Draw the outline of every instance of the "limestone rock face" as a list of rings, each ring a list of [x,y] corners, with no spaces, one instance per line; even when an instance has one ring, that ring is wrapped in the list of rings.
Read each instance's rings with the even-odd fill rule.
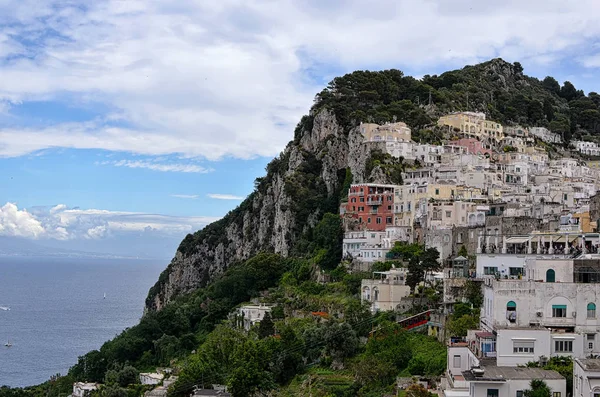
[[[304,224],[300,226],[296,208],[298,203],[294,199],[294,193],[303,184],[293,185],[294,180],[306,167],[317,168],[319,181],[328,197],[339,194],[346,168],[350,168],[355,183],[366,182],[365,165],[373,149],[385,149],[385,143],[365,144],[359,128],[343,131],[332,112],[325,109],[314,115],[312,128],[306,128],[295,142],[290,143],[279,158],[276,169],[268,169],[265,182],[236,209],[216,223],[195,234],[186,237],[169,265],[150,292],[146,301],[146,310],[159,310],[176,297],[207,285],[214,277],[222,273],[233,263],[247,259],[261,251],[272,251],[287,257],[302,233],[319,221],[324,212],[323,208],[316,208],[304,218]]]

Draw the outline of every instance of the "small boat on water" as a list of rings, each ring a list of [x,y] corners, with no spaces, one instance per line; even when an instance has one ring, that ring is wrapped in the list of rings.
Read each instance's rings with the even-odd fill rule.
[[[104,293],[104,295],[103,299],[106,299],[106,293]]]
[[[4,306],[0,306],[0,310],[6,311],[10,311],[10,307]]]
[[[5,347],[11,347],[12,345],[12,344],[9,340],[5,343]]]

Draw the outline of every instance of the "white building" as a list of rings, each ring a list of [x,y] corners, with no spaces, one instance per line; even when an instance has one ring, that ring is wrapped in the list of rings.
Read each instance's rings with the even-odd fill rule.
[[[255,305],[246,305],[242,306],[237,309],[237,315],[241,325],[247,331],[251,329],[251,327],[260,322],[264,318],[265,314],[271,312],[272,306],[261,304]]]
[[[561,143],[562,139],[560,135],[552,132],[547,129],[543,127],[529,127],[529,133],[534,136],[538,137],[540,139],[545,142],[552,143]]]
[[[90,395],[92,391],[94,391],[98,389],[98,384],[94,383],[77,382],[73,384],[73,389],[72,396],[75,397],[86,397]]]
[[[600,359],[575,359],[573,366],[573,397],[600,397]]]
[[[390,270],[382,272],[373,272],[373,279],[363,279],[361,282],[361,301],[370,303],[372,312],[383,311],[388,311],[395,310],[402,299],[410,295],[410,287],[406,285],[406,278],[408,271],[404,268],[394,268]]]
[[[448,355],[446,375],[446,382],[447,386],[444,391],[445,397],[522,397],[524,391],[530,389],[530,382],[534,379],[543,379],[553,392],[553,397],[566,397],[566,379],[557,372],[538,368],[516,367],[497,365],[493,359],[479,359],[474,353],[467,343],[451,343],[448,349]]]
[[[480,319],[481,330],[497,333],[497,355],[498,365],[521,365],[547,357],[567,355],[576,358],[585,358],[592,354],[600,354],[600,348],[598,332],[600,328],[600,317],[597,313],[596,304],[600,299],[600,256],[593,256],[588,254],[581,258],[569,259],[562,257],[552,258],[545,256],[535,258],[529,257],[520,277],[512,279],[485,277],[483,290],[484,298]]]
[[[143,385],[155,385],[159,384],[163,380],[165,376],[164,373],[140,373],[139,375],[140,383]]]
[[[599,156],[600,154],[600,147],[598,147],[597,143],[593,142],[583,141],[576,141],[575,140],[574,145],[578,151],[584,154],[591,156]]]

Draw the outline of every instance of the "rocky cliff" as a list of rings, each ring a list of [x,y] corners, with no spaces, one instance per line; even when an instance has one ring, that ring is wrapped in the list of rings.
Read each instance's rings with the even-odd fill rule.
[[[546,126],[568,139],[571,132],[578,131],[581,123],[572,117],[576,110],[591,107],[598,110],[582,112],[600,119],[600,96],[592,92],[587,99],[569,83],[561,86],[549,76],[543,81],[523,75],[521,64],[495,60],[434,76],[426,75],[420,80],[405,75],[397,69],[378,72],[358,71],[336,78],[318,95],[309,115],[303,117],[295,131],[293,140],[280,155],[268,165],[265,177],[256,179],[254,192],[237,208],[218,221],[183,239],[174,258],[150,291],[146,303],[147,310],[159,310],[176,297],[202,287],[232,264],[250,257],[261,251],[277,252],[285,256],[305,254],[299,246],[307,232],[328,212],[338,213],[343,183],[351,171],[354,183],[366,182],[401,183],[402,161],[388,158],[382,154],[383,144],[364,144],[358,127],[361,121],[381,124],[395,120],[405,121],[413,130],[413,139],[425,143],[439,143],[445,138],[432,128],[439,114],[466,109],[485,112],[490,119],[510,125],[514,124]],[[423,106],[424,98],[428,98],[427,105]]]
[[[255,191],[237,208],[219,221],[184,239],[170,264],[150,291],[146,303],[147,310],[159,310],[175,297],[203,286],[233,263],[246,259],[261,251],[273,251],[286,256],[293,252],[296,243],[303,233],[316,224],[325,212],[338,212],[340,190],[348,169],[352,172],[354,183],[365,181],[365,165],[374,149],[383,149],[383,144],[362,144],[363,138],[358,127],[347,129],[341,127],[332,111],[321,109],[303,119],[296,132],[296,137],[279,156],[268,165],[266,177],[257,179]],[[385,183],[385,175],[374,169],[374,177]]]

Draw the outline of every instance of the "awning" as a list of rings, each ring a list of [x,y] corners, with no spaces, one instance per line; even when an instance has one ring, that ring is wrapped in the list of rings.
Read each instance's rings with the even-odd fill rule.
[[[567,241],[570,243],[571,243],[576,240],[579,236],[575,234],[571,234],[573,235],[563,235],[558,238],[558,239],[553,241],[553,243],[565,243],[565,241]],[[568,240],[567,239],[568,237]]]
[[[489,332],[476,332],[475,335],[480,338],[488,338],[495,337],[495,335],[493,333]]]
[[[511,237],[506,240],[506,243],[509,244],[513,244],[524,243],[530,240],[531,237],[527,236],[523,237]]]

